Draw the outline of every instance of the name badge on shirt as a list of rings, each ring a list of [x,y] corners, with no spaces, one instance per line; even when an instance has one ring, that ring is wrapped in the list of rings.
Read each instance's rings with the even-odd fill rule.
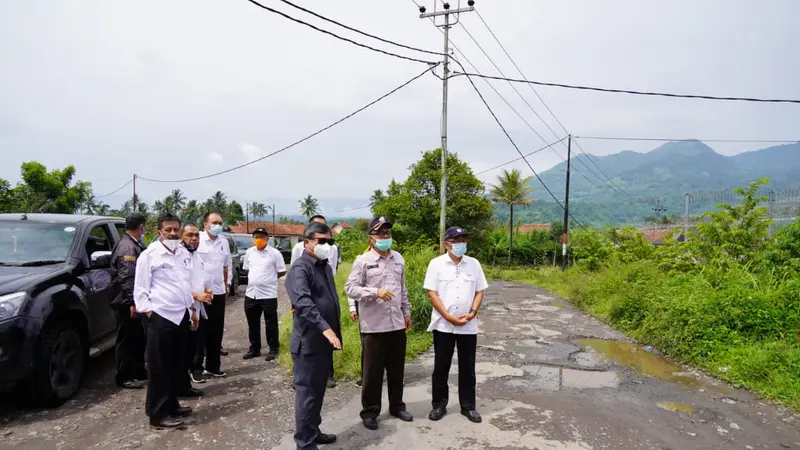
[[[191,259],[189,258],[185,258],[183,261],[184,267],[187,269],[191,269]]]
[[[380,268],[379,267],[378,263],[373,265],[367,265],[366,268],[367,270],[372,269]]]

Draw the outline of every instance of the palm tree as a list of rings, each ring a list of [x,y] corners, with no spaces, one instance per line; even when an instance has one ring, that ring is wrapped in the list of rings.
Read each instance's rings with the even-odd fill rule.
[[[96,210],[96,214],[103,216],[108,216],[110,213],[110,206],[107,204],[100,202],[97,206],[95,212]]]
[[[85,213],[91,215],[96,214],[97,210],[99,206],[97,199],[93,193],[90,193],[84,198],[82,207]]]
[[[521,172],[516,169],[509,171],[505,170],[498,176],[496,185],[490,185],[490,189],[489,196],[494,202],[508,205],[510,210],[509,225],[509,250],[508,261],[511,265],[513,241],[513,219],[514,205],[521,205],[525,206],[531,204],[534,200],[528,197],[532,194],[533,190],[530,186],[531,177],[522,177]]]
[[[250,203],[249,210],[250,214],[252,215],[254,219],[259,218],[263,218],[267,214],[267,210],[266,206],[262,203],[256,202]]]
[[[309,219],[314,215],[318,214],[319,206],[317,199],[316,199],[309,194],[303,200],[299,201],[301,215],[302,215]]]
[[[381,189],[376,189],[373,193],[370,198],[370,206],[373,207],[378,204],[385,200],[386,197],[384,193]]]
[[[185,205],[182,210],[182,219],[189,222],[195,222],[199,221],[200,217],[202,216],[201,207],[196,200],[190,200]]]
[[[169,210],[173,212],[178,213],[183,209],[186,204],[186,198],[180,189],[174,189],[170,195],[165,198],[164,202],[167,206]]]
[[[168,212],[170,212],[168,207],[166,203],[160,200],[156,200],[152,206],[152,210],[158,215],[162,215]]]
[[[213,195],[208,201],[209,206],[211,206],[211,209],[224,213],[226,211],[228,204],[226,195],[221,191],[216,191]]]

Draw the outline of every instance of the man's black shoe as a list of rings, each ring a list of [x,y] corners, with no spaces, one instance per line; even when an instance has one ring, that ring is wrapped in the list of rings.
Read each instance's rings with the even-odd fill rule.
[[[362,385],[362,381],[361,379],[357,381],[356,384],[357,386],[361,387]]]
[[[187,417],[192,414],[193,411],[191,407],[180,406],[170,414],[172,415],[170,416],[177,417]]]
[[[471,422],[476,423],[481,423],[482,419],[480,415],[477,411],[473,410],[468,411],[466,410],[461,410],[461,414],[468,418]]]
[[[150,419],[149,423],[151,430],[158,431],[156,430],[175,429],[182,429],[184,426],[184,421],[180,419],[172,418],[166,418],[162,419]]]
[[[145,387],[148,381],[144,380],[130,380],[124,382],[119,385],[121,388],[128,389],[141,389]]]
[[[327,382],[327,388],[335,388],[337,384],[336,382],[333,378],[329,378]]]
[[[182,392],[177,396],[183,398],[197,397],[201,397],[204,395],[204,391],[200,389],[194,388],[192,387]]]
[[[226,376],[226,373],[220,370],[216,371],[214,371],[204,370],[203,375],[206,376],[211,376],[217,378],[221,378]]]
[[[265,357],[265,361],[272,361],[276,360],[278,355],[277,353],[269,352]]]
[[[376,419],[371,417],[367,417],[362,419],[363,424],[367,429],[372,430],[377,430],[378,428],[378,423]]]
[[[228,356],[229,354],[230,353],[222,348],[220,348],[220,355],[223,356]]]
[[[390,415],[399,419],[406,422],[410,422],[413,421],[413,416],[408,412],[404,410],[396,413],[390,413]]]
[[[194,383],[199,384],[207,382],[203,374],[203,370],[194,370],[190,372],[191,381]]]
[[[325,444],[331,444],[335,442],[337,438],[335,434],[327,434],[319,432],[315,440],[315,443],[318,444],[324,445]]]
[[[430,412],[429,417],[429,419],[433,421],[437,421],[441,419],[446,413],[446,408],[435,408]]]
[[[261,353],[259,352],[252,352],[248,351],[243,357],[244,360],[248,360],[253,358],[261,356]]]

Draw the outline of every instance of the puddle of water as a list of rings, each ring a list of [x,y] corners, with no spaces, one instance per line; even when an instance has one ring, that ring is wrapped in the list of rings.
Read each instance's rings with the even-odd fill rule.
[[[609,359],[621,364],[634,368],[641,374],[657,378],[664,381],[693,386],[699,386],[703,384],[696,378],[678,375],[683,369],[679,366],[644,350],[640,346],[628,343],[595,339],[583,339],[578,341],[581,346],[593,348],[604,359]]]
[[[678,412],[691,413],[696,412],[696,408],[692,407],[692,406],[681,403],[675,402],[658,402],[657,406],[665,410],[673,412]]]
[[[521,367],[529,376],[523,379],[516,379],[508,382],[513,386],[549,390],[574,389],[588,389],[615,388],[619,386],[620,378],[615,371],[589,371],[536,365]]]
[[[582,352],[575,354],[574,358],[576,363],[581,366],[588,367],[592,367],[596,366],[600,364],[600,359],[597,353],[591,352]]]

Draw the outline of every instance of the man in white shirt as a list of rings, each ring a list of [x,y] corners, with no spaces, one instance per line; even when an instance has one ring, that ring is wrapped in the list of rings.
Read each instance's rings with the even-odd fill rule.
[[[219,236],[223,230],[223,217],[217,212],[207,212],[204,217],[204,231],[200,233],[200,242],[197,252],[203,260],[205,276],[205,284],[212,292],[213,296],[212,303],[205,307],[209,320],[201,321],[199,339],[197,351],[193,362],[194,368],[191,375],[192,379],[196,384],[205,382],[205,376],[224,377],[226,373],[221,370],[221,347],[224,327],[225,305],[230,286],[229,277],[231,273],[232,259],[230,252],[230,245],[227,239]],[[205,358],[204,370],[201,369]]]
[[[244,256],[243,268],[248,271],[248,282],[245,295],[244,308],[248,324],[250,347],[242,359],[250,359],[261,355],[260,323],[262,312],[264,316],[266,340],[269,350],[265,360],[272,361],[276,359],[279,351],[278,304],[278,280],[286,274],[286,269],[282,254],[276,248],[268,246],[269,233],[263,228],[258,228],[253,231],[254,247],[249,247]]]
[[[180,234],[181,223],[179,218],[167,213],[158,220],[159,241],[149,246],[139,257],[137,262],[133,296],[137,313],[146,315],[147,324],[147,343],[145,356],[149,374],[145,411],[152,429],[181,428],[184,422],[177,417],[186,417],[192,413],[192,408],[180,406],[176,397],[182,389],[186,369],[183,356],[186,349],[187,337],[190,327],[196,330],[198,322],[196,299],[203,297],[203,275],[200,268],[193,263],[191,254],[181,245]]]
[[[448,252],[432,260],[429,264],[424,283],[433,307],[432,318],[428,330],[433,332],[435,357],[432,379],[432,410],[429,415],[429,420],[438,421],[445,415],[449,397],[448,378],[455,346],[458,346],[458,388],[461,413],[472,422],[479,423],[482,419],[476,409],[475,390],[476,386],[475,361],[478,329],[477,314],[482,302],[488,283],[478,260],[465,255],[469,235],[463,228],[451,227],[446,230],[444,244]]]

